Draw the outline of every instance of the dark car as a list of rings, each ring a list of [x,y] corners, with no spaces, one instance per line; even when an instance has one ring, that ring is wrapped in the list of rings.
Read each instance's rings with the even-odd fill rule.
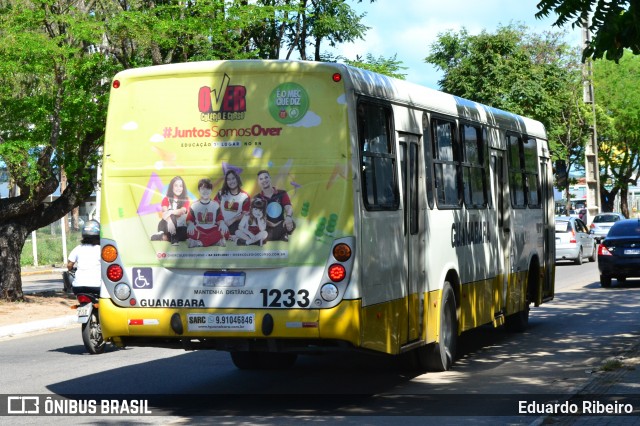
[[[640,219],[626,219],[615,222],[609,231],[607,236],[600,245],[598,251],[598,266],[600,273],[600,281],[602,287],[610,287],[612,278],[616,278],[617,282],[623,284],[628,277],[640,277]]]

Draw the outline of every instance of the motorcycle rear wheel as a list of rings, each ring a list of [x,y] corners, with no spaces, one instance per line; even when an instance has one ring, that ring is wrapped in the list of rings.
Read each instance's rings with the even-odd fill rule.
[[[82,325],[82,334],[84,346],[90,354],[100,354],[104,352],[105,346],[105,342],[101,330],[98,314],[96,311],[93,311],[88,321]]]

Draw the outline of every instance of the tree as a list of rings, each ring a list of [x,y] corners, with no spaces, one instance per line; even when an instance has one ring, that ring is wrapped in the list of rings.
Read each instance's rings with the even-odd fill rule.
[[[376,57],[369,53],[364,59],[358,54],[354,60],[339,56],[335,59],[327,56],[323,56],[323,60],[334,61],[341,61],[348,65],[359,68],[364,69],[391,77],[404,80],[407,75],[399,72],[407,68],[402,66],[402,62],[396,59],[397,55],[387,58],[382,56]]]
[[[582,161],[583,147],[589,135],[589,124],[582,100],[581,71],[578,53],[562,41],[562,33],[547,33],[543,35],[530,34],[526,26],[511,26],[501,27],[493,35],[484,31],[478,35],[471,35],[464,29],[458,33],[450,32],[440,34],[437,42],[431,45],[430,54],[425,60],[443,70],[445,75],[439,82],[440,86],[449,93],[539,120],[545,125],[555,160],[565,160],[568,172]]]
[[[596,104],[601,110],[597,120],[598,133],[601,191],[603,211],[613,211],[613,202],[616,194],[620,194],[621,212],[629,218],[627,198],[629,184],[637,185],[640,174],[640,88],[637,83],[640,72],[640,58],[627,51],[618,64],[608,61],[595,61],[594,66],[594,91],[596,95]]]
[[[279,59],[281,46],[286,46],[305,60],[307,47],[314,46],[314,58],[319,58],[323,40],[333,44],[362,38],[366,29],[360,22],[361,18],[341,0],[201,0],[197,1],[167,0],[0,0],[0,145],[0,162],[4,164],[20,192],[0,201],[0,299],[18,300],[23,298],[20,274],[20,255],[26,239],[31,232],[58,220],[80,204],[94,189],[93,180],[102,142],[111,77],[120,70],[134,67],[200,60],[258,58]],[[67,185],[57,200],[51,203],[43,202],[58,187],[63,171],[67,178]]]
[[[586,46],[583,52],[583,61],[589,58],[596,59],[604,57],[610,60],[619,61],[622,57],[625,49],[630,49],[635,55],[640,54],[640,0],[610,0],[606,1],[594,0],[541,0],[537,5],[539,12],[534,15],[538,18],[546,17],[552,12],[558,15],[555,26],[561,27],[570,21],[572,27],[582,27],[583,17],[585,13],[593,12],[593,18],[589,29],[594,36],[590,43]]]
[[[76,206],[92,192],[94,171],[102,139],[108,82],[101,78],[114,72],[113,63],[103,55],[90,53],[88,47],[100,41],[96,18],[88,13],[83,1],[65,2],[43,1],[23,2],[3,1],[0,5],[0,31],[3,42],[0,46],[0,98],[3,107],[0,111],[0,155],[19,191],[15,196],[0,200],[0,283],[0,297],[9,300],[21,299],[20,255],[27,236],[33,231],[59,219]],[[43,203],[47,196],[57,189],[62,168],[69,178],[68,185],[57,200],[49,204]]]

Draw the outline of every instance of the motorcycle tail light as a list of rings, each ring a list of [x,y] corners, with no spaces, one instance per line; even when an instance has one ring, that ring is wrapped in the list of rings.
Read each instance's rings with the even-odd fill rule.
[[[77,297],[77,300],[81,303],[90,303],[92,302],[90,298],[87,296],[83,294],[79,294]]]

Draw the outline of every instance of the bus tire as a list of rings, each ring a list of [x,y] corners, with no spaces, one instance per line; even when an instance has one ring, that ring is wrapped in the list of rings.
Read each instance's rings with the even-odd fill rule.
[[[453,290],[449,282],[445,282],[442,291],[442,298],[440,306],[439,337],[437,342],[419,349],[419,355],[425,366],[428,371],[440,372],[449,370],[453,364],[456,355],[458,332],[458,325],[455,295]]]
[[[230,353],[232,361],[237,368],[243,370],[282,370],[290,368],[294,365],[297,358],[297,354],[293,353],[252,352],[246,351],[235,351]]]

